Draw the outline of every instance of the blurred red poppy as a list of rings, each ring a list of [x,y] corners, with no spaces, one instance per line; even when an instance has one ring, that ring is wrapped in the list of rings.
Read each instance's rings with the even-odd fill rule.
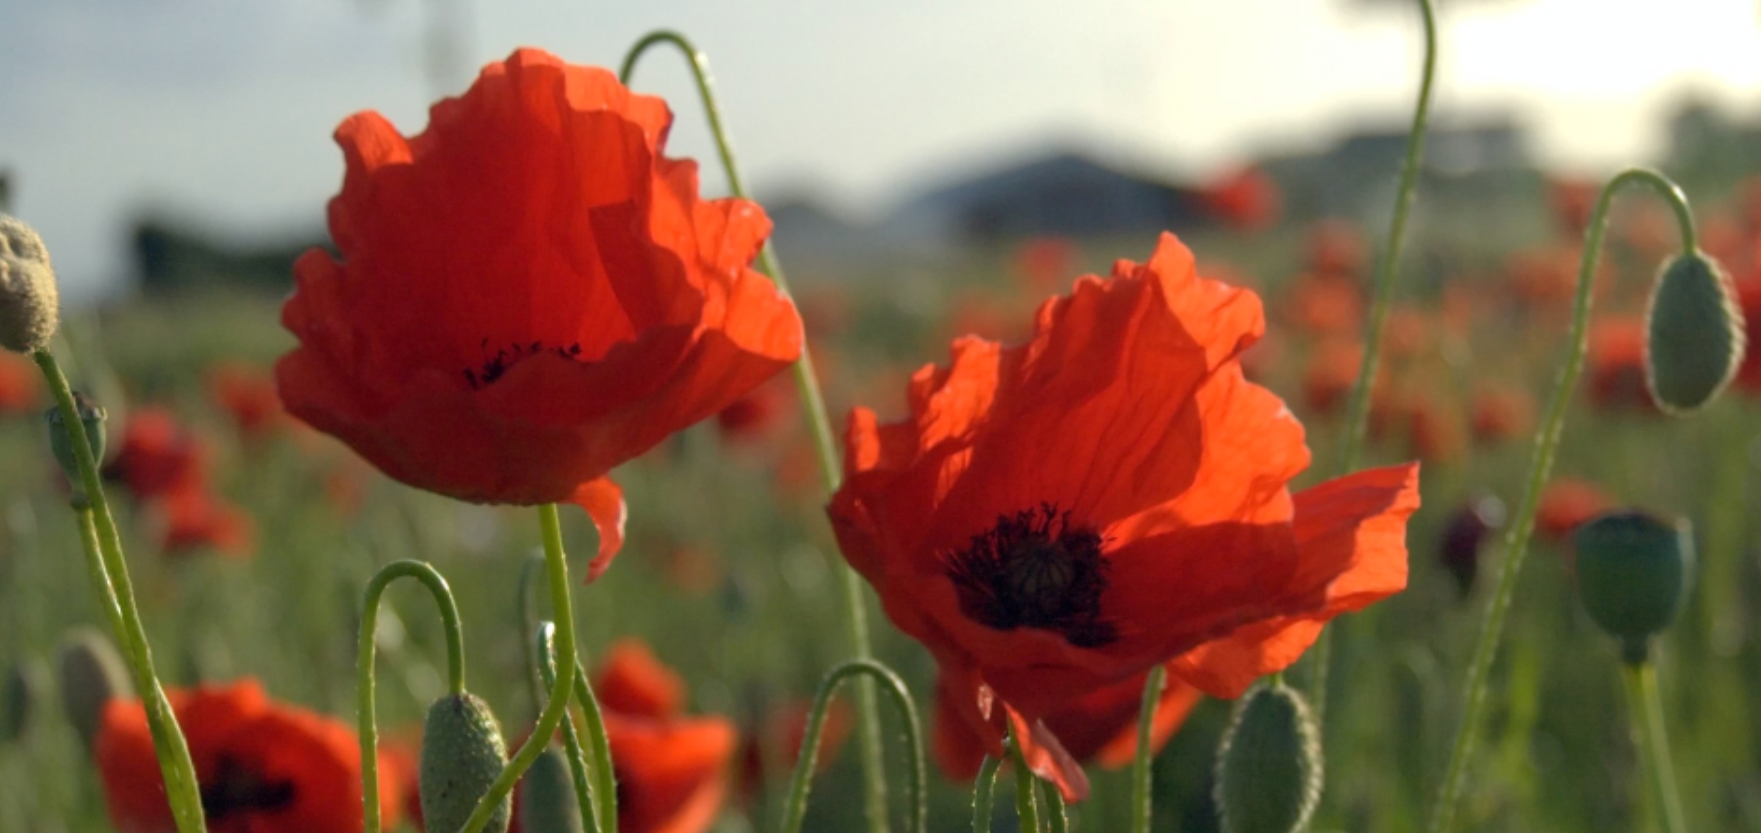
[[[1587,229],[1594,204],[1601,189],[1601,184],[1595,180],[1561,176],[1548,178],[1546,182],[1546,203],[1561,235],[1576,244]]]
[[[1368,261],[1368,248],[1361,230],[1350,221],[1339,218],[1326,218],[1313,223],[1308,228],[1305,243],[1305,267],[1308,271],[1323,275],[1355,278],[1361,276]]]
[[[1747,339],[1743,358],[1734,381],[1736,388],[1751,394],[1761,392],[1761,337]],[[1761,270],[1733,284],[1744,319],[1756,327],[1761,327]]]
[[[677,431],[721,410],[799,357],[803,331],[794,307],[750,264],[771,227],[760,207],[744,200],[699,200],[696,163],[662,155],[671,116],[661,99],[633,94],[603,69],[572,66],[540,50],[524,49],[487,66],[466,95],[434,105],[426,131],[408,140],[375,111],[352,115],[335,132],[347,164],[342,190],[329,204],[329,226],[341,259],[315,248],[295,263],[297,289],[283,308],[282,322],[302,342],[275,367],[278,386],[289,412],[346,442],[387,474],[405,483],[468,501],[511,504],[578,503],[590,514],[602,536],[588,579],[603,571],[622,542],[623,500],[607,473]]]
[[[231,685],[168,690],[167,695],[188,742],[210,833],[357,833],[363,829],[359,747],[353,730],[338,720],[270,701],[257,681],[247,678]],[[95,754],[113,824],[123,833],[172,833],[176,830],[141,702],[113,700],[105,708]],[[395,825],[401,813],[401,793],[386,790],[381,811],[388,825]]]
[[[234,558],[248,558],[254,546],[254,524],[249,515],[225,500],[202,489],[180,489],[164,495],[154,504],[162,511],[165,525],[161,545],[162,551],[168,555],[180,555],[194,550],[209,549]]]
[[[0,350],[0,416],[15,414],[35,414],[42,409],[44,400],[44,385],[40,371],[31,360],[10,351]]]
[[[1486,385],[1476,390],[1471,406],[1471,422],[1473,438],[1478,442],[1495,443],[1526,436],[1535,426],[1536,406],[1533,396],[1520,388],[1496,385]]]
[[[1591,326],[1586,359],[1587,391],[1592,403],[1603,410],[1642,412],[1660,414],[1652,399],[1646,383],[1645,359],[1646,325],[1642,317],[1604,317]]]
[[[1232,228],[1243,231],[1258,231],[1275,224],[1279,218],[1283,207],[1282,194],[1275,181],[1259,168],[1249,167],[1230,172],[1202,189],[1200,200],[1206,211]]]
[[[206,374],[207,389],[212,401],[231,417],[241,437],[248,441],[257,441],[273,431],[285,417],[275,386],[274,380],[267,370],[250,365],[234,362],[225,362],[210,367]]]
[[[676,715],[684,705],[685,693],[684,684],[677,674],[658,660],[643,641],[621,638],[609,647],[599,668],[594,676],[594,693],[603,708],[634,717],[667,718]]]
[[[1541,495],[1537,506],[1534,529],[1541,538],[1557,543],[1567,542],[1576,527],[1593,517],[1614,507],[1616,502],[1598,486],[1588,481],[1561,477],[1548,483]]]
[[[145,406],[130,410],[117,454],[104,470],[105,477],[122,482],[137,500],[150,500],[173,492],[207,489],[207,447],[198,437],[185,428],[169,410],[159,406]]]
[[[1005,715],[1021,728],[1030,765],[1074,799],[1087,791],[1085,777],[1041,721],[1090,693],[1132,678],[1173,657],[1175,676],[1215,696],[1237,697],[1258,677],[1294,663],[1328,619],[1396,592],[1406,584],[1405,522],[1418,503],[1416,463],[1361,472],[1291,495],[1286,485],[1310,462],[1301,426],[1275,395],[1244,380],[1237,358],[1264,330],[1260,302],[1252,293],[1198,277],[1186,247],[1165,234],[1147,265],[1119,261],[1110,280],[1082,277],[1071,294],[1042,305],[1031,341],[1009,348],[973,337],[955,340],[950,367],[926,366],[911,378],[908,419],[884,427],[866,407],[851,413],[845,447],[846,480],[828,508],[842,553],[877,590],[891,621],[931,649],[960,709],[993,754],[999,753]]]
[[[1284,295],[1281,320],[1300,332],[1312,335],[1360,338],[1367,307],[1363,288],[1356,279],[1342,274],[1311,272],[1299,276]]]
[[[1061,237],[1037,237],[1024,242],[1016,252],[1013,265],[1015,270],[1030,291],[1036,294],[1055,292],[1060,282],[1073,272],[1080,252],[1074,241]]]

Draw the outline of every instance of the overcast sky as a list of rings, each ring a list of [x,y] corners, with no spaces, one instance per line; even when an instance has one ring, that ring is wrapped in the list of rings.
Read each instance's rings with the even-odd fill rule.
[[[1416,12],[1400,4],[1332,0],[832,0],[656,0],[608,3],[552,0],[452,1],[464,8],[459,45],[468,68],[506,56],[516,45],[542,46],[574,62],[616,66],[628,44],[655,26],[682,28],[709,54],[746,173],[760,194],[811,188],[853,213],[878,213],[913,189],[965,170],[983,170],[1061,140],[1159,163],[1177,175],[1200,177],[1270,149],[1323,146],[1352,123],[1404,121],[1414,95],[1419,54]],[[15,173],[15,211],[43,231],[71,296],[84,297],[126,273],[124,230],[129,218],[151,206],[258,239],[319,226],[324,203],[340,184],[341,159],[328,134],[356,109],[378,108],[409,134],[421,130],[438,85],[423,69],[429,0],[0,0],[0,163]],[[1661,148],[1663,107],[1690,89],[1745,115],[1761,115],[1761,33],[1755,0],[1445,0],[1438,115],[1445,121],[1508,113],[1529,126],[1546,163],[1586,174],[1652,158]],[[686,77],[673,55],[657,52],[637,74],[636,88],[668,96],[678,117],[673,154],[713,158]],[[465,69],[446,88],[461,92],[475,70]]]

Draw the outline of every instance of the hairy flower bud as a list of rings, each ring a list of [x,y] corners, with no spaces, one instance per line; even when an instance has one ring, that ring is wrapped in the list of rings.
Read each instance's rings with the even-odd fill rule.
[[[80,737],[86,749],[91,750],[98,733],[105,704],[113,698],[133,699],[133,687],[122,659],[112,644],[102,633],[91,627],[81,627],[70,631],[63,639],[58,654],[59,679],[63,709]]]
[[[1686,522],[1673,523],[1640,510],[1608,512],[1580,526],[1575,534],[1576,574],[1580,596],[1587,612],[1600,628],[1621,641],[1623,660],[1631,665],[1646,662],[1650,637],[1671,625],[1681,606],[1693,560],[1692,542]]]
[[[1298,692],[1278,683],[1252,690],[1237,703],[1232,720],[1220,744],[1217,761],[1215,798],[1225,833],[1291,833],[1304,827],[1317,805],[1322,785],[1322,759],[1318,731],[1305,701]]]
[[[465,693],[443,697],[431,706],[425,719],[419,778],[420,802],[426,829],[438,831],[456,831],[463,827],[479,801],[499,775],[508,757],[500,727],[488,705],[475,695]],[[506,797],[483,829],[488,833],[506,833],[511,815],[511,797]]]
[[[0,347],[25,354],[46,347],[58,325],[58,292],[47,248],[36,232],[18,219],[0,213]]]
[[[1645,379],[1653,400],[1668,414],[1691,412],[1711,402],[1733,378],[1744,356],[1746,343],[1745,320],[1735,301],[1729,280],[1718,263],[1702,252],[1696,251],[1669,260],[1655,281],[1647,310],[1647,333],[1645,351]]]

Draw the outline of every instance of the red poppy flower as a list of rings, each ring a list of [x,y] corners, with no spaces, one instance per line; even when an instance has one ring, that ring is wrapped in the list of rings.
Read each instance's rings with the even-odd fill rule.
[[[281,318],[302,344],[276,365],[277,384],[289,412],[344,441],[390,476],[420,488],[475,502],[529,504],[570,501],[586,508],[602,537],[588,578],[603,570],[621,543],[622,497],[606,473],[684,427],[714,414],[798,358],[802,325],[791,303],[749,265],[771,227],[760,208],[740,199],[698,200],[696,163],[662,156],[671,117],[662,100],[633,94],[603,69],[570,66],[539,50],[524,49],[486,68],[465,96],[434,105],[427,130],[408,140],[375,111],[350,116],[335,132],[347,165],[341,193],[329,204],[329,226],[341,257],[310,250],[294,266],[298,285]]]
[[[1567,542],[1578,525],[1616,506],[1614,499],[1606,494],[1601,487],[1587,481],[1570,478],[1558,478],[1549,482],[1539,498],[1536,511],[1535,532],[1544,539],[1558,543]]]
[[[1299,276],[1285,296],[1282,320],[1304,333],[1321,336],[1356,337],[1360,335],[1367,308],[1363,287],[1354,278],[1343,274],[1312,272]]]
[[[33,414],[40,410],[44,395],[44,387],[40,371],[31,360],[9,351],[0,350],[0,416],[11,414]]]
[[[1599,196],[1601,184],[1593,180],[1568,177],[1550,177],[1546,182],[1546,201],[1550,212],[1563,235],[1573,239],[1574,245],[1588,226],[1595,202]]]
[[[1361,275],[1368,262],[1368,248],[1361,230],[1350,221],[1338,218],[1326,218],[1312,224],[1308,227],[1305,243],[1305,269],[1322,275],[1351,278]]]
[[[1058,738],[1071,757],[1080,762],[1094,761],[1105,768],[1116,769],[1131,764],[1137,750],[1137,723],[1147,672],[1089,693],[1044,719],[1045,726]],[[964,717],[956,701],[963,696],[938,680],[930,750],[941,768],[952,778],[966,781],[976,776],[986,752],[985,740]],[[1170,678],[1164,688],[1151,723],[1151,755],[1159,753],[1204,695],[1199,689],[1179,679]]]
[[[1238,697],[1257,677],[1293,663],[1329,618],[1401,590],[1406,579],[1405,520],[1418,504],[1416,464],[1359,472],[1292,496],[1286,486],[1310,461],[1300,425],[1275,395],[1243,378],[1237,357],[1264,329],[1258,297],[1197,276],[1190,253],[1171,235],[1164,235],[1149,264],[1116,263],[1111,280],[1082,277],[1071,296],[1050,300],[1039,309],[1033,339],[1013,348],[970,337],[955,340],[950,367],[926,366],[911,378],[908,419],[884,426],[864,407],[851,413],[846,441],[846,481],[828,507],[842,553],[877,590],[892,622],[930,648],[967,719],[997,754],[1005,712],[1031,735],[1030,763],[1075,798],[1085,791],[1081,773],[1040,721],[1087,695],[1174,659],[1174,675],[1212,695]]]
[[[163,512],[165,525],[162,541],[162,551],[168,555],[178,555],[206,548],[234,558],[247,558],[254,547],[254,525],[250,517],[232,504],[202,489],[181,489],[165,495],[156,504]]]
[[[167,691],[168,699],[188,741],[210,833],[357,833],[363,828],[359,749],[353,730],[337,720],[270,701],[256,680],[246,679],[229,686]],[[95,754],[113,824],[123,833],[171,833],[176,830],[141,702],[113,700],[105,706]],[[396,824],[401,805],[396,791],[386,791],[382,811],[388,824]]]
[[[1748,339],[1743,358],[1734,381],[1736,388],[1749,393],[1761,392],[1761,338]],[[1734,283],[1734,288],[1744,319],[1761,327],[1761,274],[1756,274]]]
[[[1526,391],[1519,388],[1493,385],[1483,387],[1476,391],[1471,406],[1471,418],[1472,434],[1476,441],[1494,443],[1526,436],[1533,428],[1536,417],[1536,405],[1532,396]]]
[[[624,639],[613,643],[607,651],[594,680],[594,695],[603,708],[633,717],[667,718],[676,715],[684,704],[685,685],[677,674],[658,660],[643,642],[632,639]]]
[[[1229,173],[1207,186],[1200,194],[1200,201],[1206,211],[1230,227],[1242,231],[1258,231],[1276,223],[1282,210],[1283,201],[1281,191],[1271,177],[1258,168],[1249,167]]]
[[[1073,271],[1080,252],[1076,243],[1067,238],[1053,236],[1032,238],[1026,241],[1017,249],[1013,261],[1014,269],[1029,290],[1037,294],[1053,291]]]
[[[1586,360],[1587,390],[1592,403],[1601,409],[1617,411],[1624,410],[1654,413],[1661,413],[1654,404],[1645,380],[1645,362],[1646,324],[1641,317],[1605,318],[1593,324],[1590,332]]]
[[[206,381],[210,398],[231,417],[241,436],[249,441],[259,440],[273,430],[284,417],[273,379],[265,370],[241,363],[228,362],[215,365],[207,370]]]
[[[206,489],[207,448],[197,437],[184,428],[170,411],[158,406],[146,406],[130,411],[118,452],[104,472],[107,477],[123,482],[137,500],[149,500],[177,491]]]

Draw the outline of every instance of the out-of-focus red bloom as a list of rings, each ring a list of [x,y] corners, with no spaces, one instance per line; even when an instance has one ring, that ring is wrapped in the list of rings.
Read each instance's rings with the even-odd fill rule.
[[[1368,248],[1361,230],[1350,221],[1339,218],[1328,218],[1313,223],[1307,230],[1304,264],[1308,271],[1322,275],[1356,278],[1362,275],[1368,260]]]
[[[137,500],[150,500],[173,492],[206,490],[207,486],[207,448],[201,440],[182,426],[169,410],[158,406],[144,406],[130,410],[118,452],[103,472],[108,478],[121,481]]]
[[[1586,364],[1588,393],[1593,404],[1602,409],[1615,411],[1628,410],[1661,413],[1652,401],[1645,379],[1645,361],[1646,326],[1643,317],[1605,317],[1593,324],[1589,336]]]
[[[1561,307],[1571,304],[1575,296],[1581,254],[1576,243],[1519,251],[1505,258],[1504,275],[1511,294],[1520,302],[1528,306]],[[1604,283],[1601,279],[1606,272],[1605,268],[1599,270],[1594,284]]]
[[[1014,257],[1014,269],[1031,292],[1038,295],[1056,291],[1062,281],[1075,270],[1075,266],[1080,251],[1074,241],[1060,237],[1039,237],[1028,240],[1021,245]]]
[[[167,691],[168,699],[188,741],[210,833],[357,833],[363,829],[359,747],[354,732],[342,722],[299,708],[272,703],[255,680],[245,679],[231,685]],[[105,708],[94,752],[113,824],[123,833],[172,833],[176,830],[141,702],[112,700]],[[401,809],[401,794],[394,789],[382,792],[382,815],[388,824],[396,825]]]
[[[1425,461],[1450,462],[1459,460],[1464,456],[1467,446],[1467,436],[1458,411],[1446,407],[1432,395],[1419,394],[1408,398],[1401,405],[1401,413],[1406,424],[1408,447],[1411,455]]]
[[[732,441],[751,441],[765,436],[769,430],[783,422],[796,408],[793,379],[787,374],[782,374],[754,388],[718,413],[716,419],[722,437]]]
[[[1137,749],[1137,720],[1147,673],[1091,692],[1044,719],[1045,726],[1062,742],[1067,752],[1078,762],[1092,761],[1110,770],[1131,764]],[[930,749],[939,766],[953,779],[968,780],[976,776],[986,752],[985,740],[962,715],[955,699],[961,695],[944,684],[938,683]],[[1151,723],[1151,755],[1159,753],[1203,697],[1203,691],[1173,676],[1164,687]]]
[[[236,558],[247,558],[252,552],[254,544],[254,524],[249,516],[232,504],[202,489],[180,489],[165,495],[155,504],[163,511],[165,526],[162,541],[162,551],[168,555],[178,555],[205,548]]]
[[[1381,354],[1390,359],[1405,359],[1419,356],[1430,349],[1435,338],[1437,326],[1425,313],[1410,307],[1399,307],[1391,310],[1383,332]]]
[[[1747,339],[1744,356],[1734,379],[1735,388],[1751,394],[1761,392],[1761,337]],[[1734,289],[1744,319],[1754,327],[1761,327],[1761,270],[1748,277],[1734,282]]]
[[[231,417],[241,437],[248,441],[257,441],[273,431],[285,417],[273,378],[267,370],[242,363],[226,362],[211,367],[207,373],[207,389],[212,400]]]
[[[1579,241],[1587,229],[1601,185],[1593,180],[1570,177],[1549,177],[1546,183],[1546,197],[1547,205],[1562,235],[1570,239],[1574,244]]]
[[[1304,404],[1310,413],[1317,415],[1327,415],[1342,411],[1346,406],[1363,360],[1363,349],[1361,345],[1345,339],[1327,339],[1314,346],[1304,373],[1302,387]]]
[[[685,692],[684,684],[677,674],[660,662],[642,641],[622,638],[609,647],[594,679],[594,692],[602,707],[631,717],[668,718],[678,713],[684,704]]]
[[[1547,485],[1538,502],[1534,531],[1544,539],[1558,543],[1567,541],[1577,526],[1595,516],[1614,507],[1616,502],[1598,486],[1587,481],[1571,478],[1556,478]]]
[[[1527,436],[1535,426],[1536,406],[1533,396],[1518,387],[1488,385],[1480,388],[1475,392],[1471,407],[1471,422],[1473,438],[1478,442],[1495,443]]]
[[[0,416],[19,414],[37,414],[43,407],[45,390],[40,371],[31,360],[9,351],[0,351]]]
[[[1282,194],[1275,181],[1258,167],[1248,167],[1228,173],[1204,188],[1200,195],[1201,203],[1206,211],[1231,227],[1243,231],[1258,231],[1275,224],[1281,215],[1283,204]]]
[[[1311,272],[1298,277],[1285,296],[1282,309],[1283,320],[1303,333],[1319,336],[1360,337],[1367,307],[1363,289],[1354,278],[1338,274]]]
[[[1017,722],[1030,765],[1073,799],[1085,793],[1087,780],[1042,720],[1095,691],[1136,677],[1173,657],[1175,677],[1217,696],[1236,697],[1260,676],[1294,663],[1331,617],[1397,592],[1406,583],[1405,522],[1418,503],[1416,463],[1361,472],[1291,495],[1287,485],[1310,461],[1300,425],[1275,395],[1244,380],[1236,358],[1264,329],[1257,296],[1197,276],[1189,251],[1165,234],[1149,264],[1117,263],[1111,279],[1081,278],[1072,293],[1041,306],[1032,340],[1013,348],[970,337],[954,341],[950,366],[926,366],[911,378],[908,419],[884,427],[866,407],[851,413],[845,447],[846,480],[828,507],[843,555],[877,590],[892,622],[930,648],[962,714],[994,755],[1000,753],[1005,719]]]
[[[723,409],[799,357],[803,335],[796,309],[750,264],[771,226],[759,206],[739,199],[699,200],[696,163],[662,155],[671,116],[661,99],[632,94],[606,70],[568,65],[540,50],[522,49],[486,67],[466,95],[434,105],[427,130],[408,140],[375,111],[352,115],[335,132],[347,165],[342,190],[329,204],[329,227],[341,257],[312,249],[294,265],[298,288],[283,308],[282,322],[301,342],[276,365],[277,386],[290,413],[341,439],[387,474],[405,483],[468,501],[519,504],[574,502],[585,508],[601,532],[589,579],[606,568],[622,541],[623,500],[607,473],[675,432]]]

